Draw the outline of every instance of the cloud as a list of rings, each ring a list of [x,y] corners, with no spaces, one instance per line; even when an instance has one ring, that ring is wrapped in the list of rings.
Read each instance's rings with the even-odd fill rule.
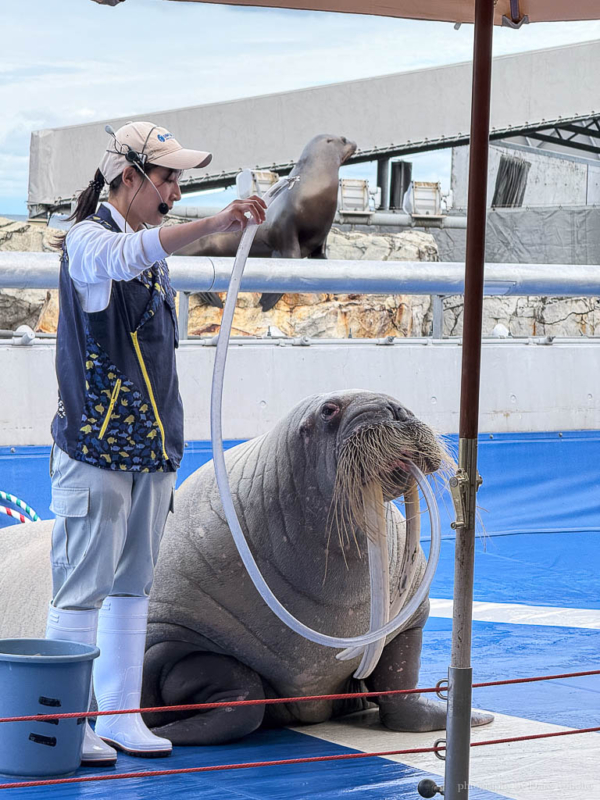
[[[161,0],[129,0],[113,8],[82,0],[28,0],[26,13],[18,3],[3,3],[2,17],[4,35],[0,64],[0,106],[3,118],[0,149],[4,157],[3,178],[25,200],[28,184],[23,169],[32,130],[137,114],[152,115],[153,111],[209,103],[468,60],[472,53],[472,26],[463,26],[457,32],[448,24],[327,13],[234,7],[196,3],[174,3]],[[495,53],[501,54],[600,37],[600,22],[562,25],[533,25],[518,31],[501,29],[495,32]]]
[[[85,68],[79,65],[68,65],[60,66],[50,63],[39,63],[32,65],[0,65],[0,80],[4,83],[16,83],[22,81],[27,81],[33,79],[44,79],[48,77],[54,78],[55,76],[68,75],[78,71],[82,73],[85,72]]]

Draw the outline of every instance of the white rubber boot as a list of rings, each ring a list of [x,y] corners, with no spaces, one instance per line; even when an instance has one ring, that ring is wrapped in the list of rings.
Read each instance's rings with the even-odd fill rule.
[[[140,707],[143,662],[145,647],[149,598],[141,597],[111,597],[106,598],[100,611],[98,629],[98,645],[102,653],[94,665],[94,685],[99,710],[116,710]],[[126,715],[110,715],[98,717],[96,731],[106,742],[132,756],[151,758],[170,756],[173,744],[168,740],[156,736],[147,728],[139,713]]]
[[[69,610],[57,609],[50,605],[47,619],[46,638],[54,640],[63,640],[92,645],[96,645],[96,634],[98,622],[98,610]],[[117,758],[117,752],[95,733],[86,719],[81,765],[86,766],[98,767],[103,766],[115,766]]]

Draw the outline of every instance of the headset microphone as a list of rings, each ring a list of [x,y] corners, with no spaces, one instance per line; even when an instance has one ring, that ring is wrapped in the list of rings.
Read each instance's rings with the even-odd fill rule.
[[[169,210],[168,205],[164,201],[157,188],[153,182],[139,165],[136,161],[132,161],[133,165],[139,170],[142,175],[150,184],[154,190],[157,194],[160,201],[157,209],[160,214],[164,216],[168,214]],[[137,156],[137,152],[133,154]]]
[[[116,146],[128,148],[125,154],[126,160],[140,172],[140,173],[150,184],[159,197],[160,202],[157,209],[162,216],[167,215],[169,211],[169,207],[164,201],[153,181],[149,178],[144,169],[147,158],[144,154],[138,154],[135,150],[125,143],[122,145],[117,141],[114,129],[108,123],[105,127],[105,132],[114,138]]]
[[[158,212],[163,216],[168,214],[169,212],[169,208],[167,204],[163,201],[158,205]],[[154,185],[151,180],[150,183],[151,183],[153,187]],[[156,189],[156,187],[154,187],[158,194],[160,195]]]

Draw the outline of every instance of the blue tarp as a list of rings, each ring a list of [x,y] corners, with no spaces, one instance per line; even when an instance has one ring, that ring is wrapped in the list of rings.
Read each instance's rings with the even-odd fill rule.
[[[528,533],[600,531],[600,431],[563,432],[479,435],[479,469],[485,482],[478,495],[482,528],[489,535]],[[49,518],[50,486],[48,471],[49,447],[1,447],[0,452],[0,488],[19,496],[35,508],[42,518]],[[211,457],[210,441],[188,442],[178,478],[179,483]],[[448,496],[439,499],[446,535],[450,535],[451,505]],[[452,449],[456,453],[457,437],[446,437]],[[227,442],[228,448],[239,442]]]

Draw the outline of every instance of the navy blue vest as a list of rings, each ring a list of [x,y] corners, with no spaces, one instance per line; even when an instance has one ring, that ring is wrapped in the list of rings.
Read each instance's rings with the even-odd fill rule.
[[[174,297],[166,261],[158,261],[132,281],[113,281],[109,304],[102,312],[84,313],[69,271],[68,251],[63,244],[59,283],[59,318],[57,336],[56,366],[59,388],[58,410],[52,424],[52,433],[55,443],[72,458],[101,468],[140,472],[173,471],[179,467],[183,452],[183,410],[179,392],[174,349],[178,347],[178,331]],[[98,213],[88,218],[115,232],[120,231],[106,207],[100,206]]]

